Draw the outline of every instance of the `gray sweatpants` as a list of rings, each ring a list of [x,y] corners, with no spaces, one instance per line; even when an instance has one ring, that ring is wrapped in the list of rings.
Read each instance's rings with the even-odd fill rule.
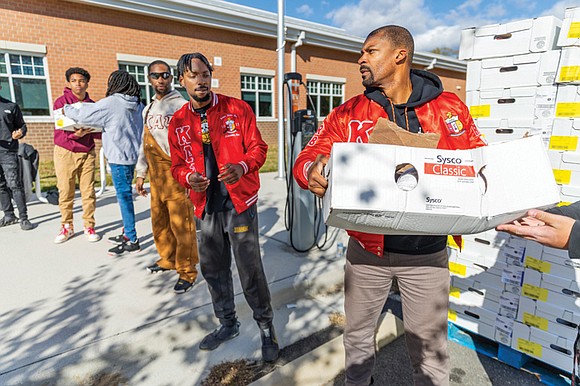
[[[253,317],[261,327],[267,327],[272,322],[273,316],[270,294],[261,259],[258,228],[257,208],[255,204],[239,215],[235,210],[210,214],[206,214],[204,219],[199,222],[200,237],[199,248],[199,255],[201,272],[208,285],[213,304],[215,314],[222,325],[231,326],[236,320],[232,274],[231,268],[232,258],[232,249],[236,263],[244,295],[253,312]]]
[[[415,385],[449,385],[449,361],[447,349],[447,328],[449,289],[450,283],[447,250],[427,255],[409,255],[390,253],[384,255],[385,265],[358,264],[349,260],[349,254],[367,253],[357,241],[351,238],[348,250],[345,277],[345,301],[346,323],[344,338],[346,357],[346,385],[350,386],[369,385],[375,362],[375,332],[380,315],[389,293],[393,277],[397,278],[402,301],[405,336],[412,367]]]

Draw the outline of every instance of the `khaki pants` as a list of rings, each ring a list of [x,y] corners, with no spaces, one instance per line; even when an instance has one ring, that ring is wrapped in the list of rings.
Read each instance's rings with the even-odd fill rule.
[[[346,323],[344,337],[346,357],[346,385],[350,386],[369,385],[375,362],[375,332],[380,315],[389,293],[393,277],[397,277],[402,302],[405,337],[413,371],[414,385],[433,385],[440,386],[449,384],[449,359],[447,349],[447,327],[449,292],[450,281],[446,249],[436,253],[424,255],[409,255],[390,253],[383,255],[390,265],[379,265],[357,264],[348,260],[348,253],[366,253],[357,241],[351,238],[348,249],[345,276],[345,303]],[[394,364],[381,363],[381,367]]]
[[[78,177],[81,196],[82,200],[83,218],[84,227],[95,227],[95,221],[94,217],[96,205],[96,195],[94,187],[95,165],[96,155],[94,149],[87,153],[78,153],[72,152],[59,146],[55,146],[54,151],[54,163],[57,180],[57,187],[59,191],[59,206],[61,214],[61,224],[73,224],[73,210],[75,190],[75,184]]]
[[[187,196],[184,188],[173,179],[171,172],[171,158],[163,152],[146,127],[144,138],[144,151],[149,167],[151,199],[151,211],[152,231],[155,244],[160,257],[157,263],[161,268],[176,270],[180,278],[190,282],[195,282],[198,273],[196,267],[199,262],[193,204]]]

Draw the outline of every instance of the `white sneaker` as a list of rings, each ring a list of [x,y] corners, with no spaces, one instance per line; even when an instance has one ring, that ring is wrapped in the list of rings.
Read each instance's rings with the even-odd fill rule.
[[[84,229],[84,233],[86,237],[89,242],[96,242],[100,240],[101,238],[101,236],[95,232],[95,231],[93,227],[85,227]]]
[[[63,224],[59,233],[54,240],[54,244],[55,243],[59,244],[64,242],[74,235],[74,229],[72,225],[73,224]]]

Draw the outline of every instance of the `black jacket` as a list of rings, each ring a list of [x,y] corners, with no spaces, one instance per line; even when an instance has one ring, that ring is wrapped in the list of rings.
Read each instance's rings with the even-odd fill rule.
[[[27,129],[22,113],[18,105],[4,98],[0,97],[0,151],[11,151],[18,152],[18,140],[12,139],[12,132],[22,128],[23,136],[26,136]]]

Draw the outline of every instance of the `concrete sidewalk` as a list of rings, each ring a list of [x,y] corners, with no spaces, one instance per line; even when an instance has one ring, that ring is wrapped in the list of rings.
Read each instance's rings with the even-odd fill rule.
[[[3,265],[0,275],[0,385],[89,385],[97,379],[112,384],[145,385],[198,385],[212,366],[227,360],[261,357],[258,329],[242,295],[238,279],[234,278],[239,317],[242,323],[240,336],[212,352],[200,351],[197,347],[202,338],[217,326],[206,285],[201,275],[192,290],[183,295],[175,295],[172,289],[178,277],[173,271],[152,275],[144,269],[158,258],[152,238],[148,198],[136,197],[137,230],[143,250],[141,254],[110,257],[106,252],[111,246],[105,239],[121,231],[120,213],[111,187],[98,200],[96,216],[98,233],[104,237],[99,243],[88,243],[82,234],[80,199],[75,199],[75,237],[60,245],[52,243],[59,229],[60,215],[57,206],[35,202],[29,205],[30,220],[38,227],[26,233],[16,225],[0,229],[1,260]],[[325,296],[323,289],[342,282],[344,259],[335,259],[337,242],[347,242],[345,233],[332,228],[327,250],[315,249],[307,253],[297,253],[289,245],[284,223],[286,182],[275,178],[275,173],[261,174],[262,186],[258,205],[263,259],[275,307],[275,325],[282,348],[329,325],[328,315],[334,311],[342,312],[342,296]]]

